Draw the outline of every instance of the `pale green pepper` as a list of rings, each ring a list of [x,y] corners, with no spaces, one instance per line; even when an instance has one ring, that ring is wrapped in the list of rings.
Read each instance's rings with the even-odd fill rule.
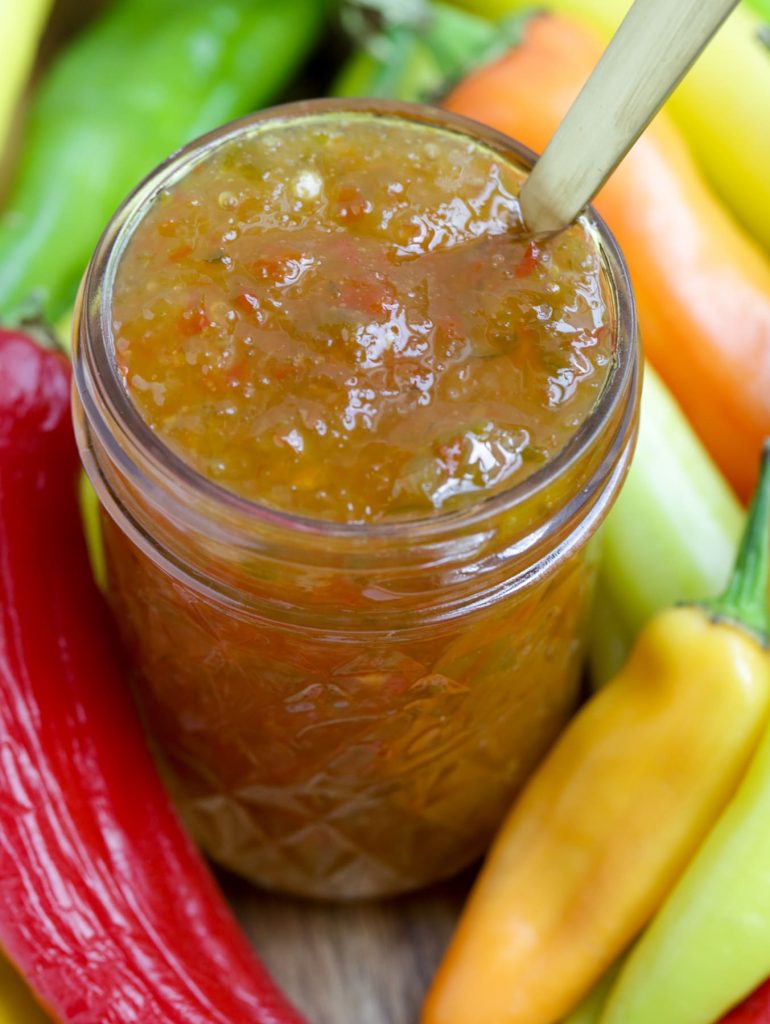
[[[655,371],[647,364],[642,394],[639,437],[628,478],[603,528],[603,555],[596,620],[593,625],[591,664],[595,682],[605,681],[624,660],[629,645],[640,628],[655,612],[674,603],[712,596],[723,589],[733,563],[743,522],[742,508]]]
[[[588,665],[590,681],[594,689],[598,688],[616,675],[626,661],[633,642],[634,632],[623,619],[621,611],[617,608],[609,594],[600,568],[589,625]]]

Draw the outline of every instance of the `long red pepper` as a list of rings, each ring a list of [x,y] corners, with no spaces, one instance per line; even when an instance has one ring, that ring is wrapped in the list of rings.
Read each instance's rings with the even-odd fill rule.
[[[122,677],[109,615],[90,575],[76,499],[77,456],[69,410],[70,374],[66,361],[22,336],[0,331],[0,944],[21,970],[44,1006],[65,1024],[301,1024],[301,1017],[283,998],[249,948],[195,848],[177,820],[150,757]]]
[[[741,1003],[720,1020],[719,1024],[770,1024],[770,979],[768,979]]]

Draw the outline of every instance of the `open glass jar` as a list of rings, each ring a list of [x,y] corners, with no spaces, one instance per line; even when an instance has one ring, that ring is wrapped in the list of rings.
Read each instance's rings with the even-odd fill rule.
[[[456,872],[481,854],[515,793],[575,708],[595,559],[591,540],[618,491],[630,459],[636,429],[639,371],[634,308],[627,273],[614,241],[598,218],[590,213],[608,285],[615,358],[599,400],[564,449],[522,482],[461,509],[405,522],[343,523],[308,519],[261,506],[220,487],[195,471],[153,433],[134,406],[116,370],[111,302],[117,264],[132,232],[160,193],[222,143],[266,120],[279,122],[314,111],[363,113],[400,118],[470,136],[519,166],[529,166],[532,155],[499,133],[439,110],[384,102],[316,101],[267,111],[204,137],[163,164],[127,201],[106,230],[82,285],[75,327],[75,421],[84,465],[102,503],[110,598],[134,665],[136,694],[181,813],[204,849],[219,863],[267,887],[326,899],[374,896],[412,889]]]

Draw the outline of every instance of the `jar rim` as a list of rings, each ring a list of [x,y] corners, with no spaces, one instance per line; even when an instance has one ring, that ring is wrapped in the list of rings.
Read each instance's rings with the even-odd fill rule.
[[[530,167],[537,155],[506,135],[476,121],[439,108],[398,101],[323,98],[277,105],[228,123],[190,142],[153,170],[123,202],[104,231],[81,284],[73,327],[74,382],[89,425],[107,456],[127,479],[144,491],[154,488],[139,464],[152,467],[154,479],[172,479],[179,510],[192,509],[193,500],[201,501],[250,529],[290,530],[309,539],[396,539],[408,531],[412,540],[426,541],[444,532],[476,527],[489,517],[501,516],[547,490],[585,456],[599,438],[605,425],[635,392],[638,367],[636,313],[628,270],[618,245],[606,224],[591,206],[583,215],[596,239],[604,273],[610,285],[616,336],[616,355],[596,404],[561,450],[524,480],[456,509],[434,512],[420,517],[368,522],[343,522],[300,515],[265,505],[240,495],[207,478],[160,439],[142,417],[118,375],[112,340],[111,294],[117,266],[135,227],[159,192],[186,175],[191,168],[225,143],[266,123],[280,123],[320,115],[366,115],[407,120],[468,136],[500,153],[502,157]]]

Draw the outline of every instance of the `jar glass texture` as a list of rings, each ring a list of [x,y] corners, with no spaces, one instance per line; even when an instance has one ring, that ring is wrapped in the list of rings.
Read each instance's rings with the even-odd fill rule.
[[[84,280],[75,327],[75,420],[84,464],[102,502],[110,597],[133,662],[136,694],[178,805],[198,841],[215,860],[265,886],[323,898],[371,897],[415,888],[460,870],[482,852],[517,790],[562,728],[578,698],[584,635],[596,561],[592,538],[620,487],[632,452],[638,409],[638,353],[633,303],[626,271],[612,237],[591,213],[609,287],[616,358],[599,401],[561,453],[519,484],[463,509],[407,522],[348,524],[304,519],[257,505],[204,479],[166,447],[140,418],[115,370],[110,302],[116,267],[127,238],[156,195],[230,137],[268,119],[276,123],[308,113],[356,111],[398,117],[470,135],[521,166],[530,164],[531,154],[496,132],[442,111],[383,102],[315,101],[269,110],[200,139],[157,170],[126,202],[107,229]]]

